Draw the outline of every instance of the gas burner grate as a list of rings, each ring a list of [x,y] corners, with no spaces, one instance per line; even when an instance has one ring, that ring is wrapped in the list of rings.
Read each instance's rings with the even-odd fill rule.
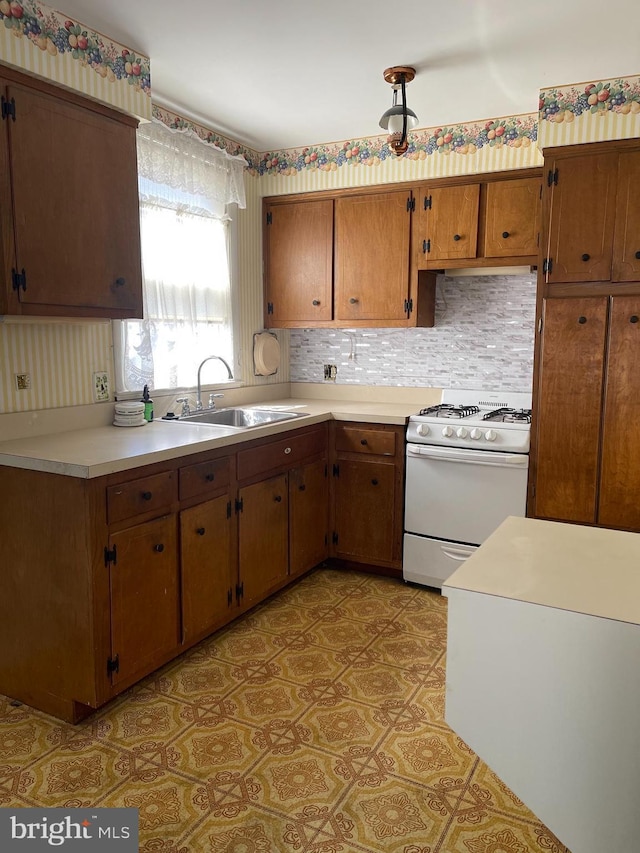
[[[496,421],[504,423],[531,423],[531,410],[527,409],[516,409],[503,407],[489,412],[484,415],[482,419],[488,421]]]
[[[466,418],[479,413],[480,409],[476,406],[471,406],[447,404],[439,404],[421,410],[419,414],[422,416],[426,415],[441,418]]]

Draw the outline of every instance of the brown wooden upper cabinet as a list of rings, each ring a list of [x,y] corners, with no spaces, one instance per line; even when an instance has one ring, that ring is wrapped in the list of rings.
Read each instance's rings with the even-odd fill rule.
[[[416,209],[414,217],[413,241],[416,266],[421,269],[474,266],[501,265],[505,263],[533,263],[537,262],[541,179],[536,176],[519,179],[506,179],[487,182],[436,187],[430,184],[422,185],[416,192]]]
[[[124,318],[142,317],[142,294],[135,129],[138,121],[5,69],[1,73],[0,90],[11,114],[2,122],[0,133],[0,246],[4,255],[1,273],[0,313]]]
[[[309,200],[265,205],[265,314],[269,328],[331,321],[333,316],[333,199],[315,201]]]
[[[640,151],[619,152],[608,151],[582,154],[558,152],[545,162],[545,187],[549,195],[548,237],[543,268],[547,283],[580,283],[614,281],[640,281]]]

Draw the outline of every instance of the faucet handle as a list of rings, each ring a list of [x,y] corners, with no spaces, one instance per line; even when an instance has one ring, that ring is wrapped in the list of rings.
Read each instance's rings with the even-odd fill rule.
[[[225,394],[219,393],[210,393],[209,396],[209,408],[214,408],[215,410],[215,399],[218,398],[223,398]]]
[[[190,410],[188,398],[179,398],[175,401],[182,404],[181,416],[187,416],[190,414]]]

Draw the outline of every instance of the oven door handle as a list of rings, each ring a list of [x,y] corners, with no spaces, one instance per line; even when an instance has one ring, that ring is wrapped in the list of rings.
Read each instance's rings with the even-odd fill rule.
[[[444,546],[440,547],[443,554],[453,560],[463,562],[467,560],[477,549],[476,547],[470,547],[464,550],[461,548],[457,548],[453,546]]]
[[[450,449],[424,445],[407,444],[407,456],[424,457],[437,460],[499,466],[513,466],[528,467],[528,454],[514,454],[492,451],[481,451]]]

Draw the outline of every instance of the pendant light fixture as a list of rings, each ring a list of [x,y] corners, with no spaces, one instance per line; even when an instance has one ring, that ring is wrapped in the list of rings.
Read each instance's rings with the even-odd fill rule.
[[[396,155],[403,155],[408,149],[408,131],[417,125],[418,119],[415,113],[406,106],[406,84],[413,80],[416,74],[414,67],[402,66],[395,66],[386,69],[383,74],[385,81],[393,86],[393,98],[392,107],[385,112],[381,118],[379,124],[383,129],[389,131],[388,143]],[[398,91],[401,95],[401,103],[398,105]]]

